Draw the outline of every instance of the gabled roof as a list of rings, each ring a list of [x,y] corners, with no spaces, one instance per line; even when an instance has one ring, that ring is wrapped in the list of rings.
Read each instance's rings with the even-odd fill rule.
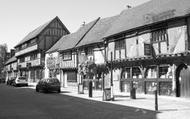
[[[16,60],[18,59],[14,56],[9,59],[8,60],[5,64],[6,65],[10,64],[10,63],[18,61]]]
[[[83,38],[91,29],[97,22],[99,19],[99,18],[85,25],[80,28],[75,32],[64,36],[54,45],[46,52],[49,53],[53,52],[58,51],[68,50],[74,48]]]
[[[118,18],[118,14],[117,16],[109,17],[101,19],[97,22],[94,26],[86,35],[78,44],[76,47],[78,47],[82,46],[96,43],[103,42],[103,39],[102,39],[104,35],[110,27],[114,21]]]
[[[58,17],[56,16],[55,18],[38,27],[34,30],[29,33],[28,34],[28,35],[23,38],[15,47],[16,47],[32,39],[33,38],[37,37],[50,23],[56,19],[57,19],[62,23]],[[65,24],[62,24],[66,31],[69,33],[69,30],[63,25]]]
[[[125,11],[122,11],[119,17],[105,35],[104,37],[107,37],[130,30],[136,28],[146,25],[150,25],[150,24],[178,17],[181,17],[190,14],[190,0],[152,0],[136,7],[124,10]]]

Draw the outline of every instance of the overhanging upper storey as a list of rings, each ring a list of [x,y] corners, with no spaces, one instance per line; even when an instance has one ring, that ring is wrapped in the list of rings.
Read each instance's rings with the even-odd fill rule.
[[[36,50],[46,51],[54,45],[62,36],[70,33],[63,23],[62,23],[58,17],[55,17],[55,18],[49,21],[41,26],[40,26],[31,32],[25,37],[15,46],[16,50],[16,57],[32,52]]]

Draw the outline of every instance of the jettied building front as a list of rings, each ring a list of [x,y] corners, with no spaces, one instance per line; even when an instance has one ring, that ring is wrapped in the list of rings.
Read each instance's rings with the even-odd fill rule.
[[[139,6],[122,11],[118,19],[114,22],[112,26],[108,31],[105,36],[106,54],[106,59],[108,64],[112,63],[114,68],[113,72],[113,76],[114,90],[118,89],[123,92],[128,92],[135,87],[137,93],[152,94],[154,90],[157,87],[159,95],[164,95],[190,98],[190,36],[190,15],[190,0],[153,0]],[[113,58],[113,62],[111,62],[111,53]]]

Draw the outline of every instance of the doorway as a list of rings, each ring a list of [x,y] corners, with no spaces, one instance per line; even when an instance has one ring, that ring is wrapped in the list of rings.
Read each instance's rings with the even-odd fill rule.
[[[176,70],[176,97],[182,97],[189,98],[190,96],[190,69],[187,65],[183,64],[181,64],[181,66],[180,64]]]

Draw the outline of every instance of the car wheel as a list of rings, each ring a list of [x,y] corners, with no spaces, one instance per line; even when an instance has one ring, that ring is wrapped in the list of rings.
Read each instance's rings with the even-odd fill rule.
[[[48,89],[43,89],[44,94],[45,93],[48,93]]]
[[[36,88],[36,92],[39,92],[39,90],[40,89]]]
[[[62,91],[59,89],[58,92],[59,93]]]

